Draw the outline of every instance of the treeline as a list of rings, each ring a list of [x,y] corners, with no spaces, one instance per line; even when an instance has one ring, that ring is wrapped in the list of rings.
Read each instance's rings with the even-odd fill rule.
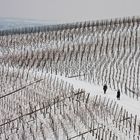
[[[110,26],[120,24],[127,24],[140,23],[140,18],[138,17],[127,17],[125,18],[119,18],[107,20],[102,20],[90,21],[80,22],[64,24],[52,25],[45,25],[34,27],[30,27],[20,28],[4,30],[0,31],[0,36],[10,35],[19,34],[36,33],[43,32],[63,30],[72,29],[89,27],[94,26]]]

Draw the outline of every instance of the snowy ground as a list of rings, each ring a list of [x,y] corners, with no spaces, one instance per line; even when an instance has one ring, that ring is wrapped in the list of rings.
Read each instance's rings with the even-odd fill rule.
[[[89,83],[85,81],[81,81],[75,78],[67,78],[63,76],[55,76],[60,78],[64,79],[63,80],[68,82],[69,83],[73,84],[74,88],[78,88],[85,89],[86,93],[90,93],[91,96],[96,95],[101,95],[102,97],[106,97],[112,99],[117,102],[120,106],[122,106],[127,110],[134,115],[137,115],[140,120],[140,101],[136,100],[137,99],[130,98],[124,94],[121,94],[121,96],[120,100],[118,100],[116,99],[116,95],[117,91],[115,91],[109,88],[108,89],[106,94],[103,93],[103,89],[102,85],[97,85]]]
[[[116,30],[116,34],[110,36],[114,31],[114,27],[111,29],[103,27],[101,31],[96,28],[90,31],[87,27],[72,31],[66,30],[66,32],[59,32],[42,33],[22,35],[14,35],[11,37],[0,37],[0,60],[2,64],[0,65],[1,87],[0,117],[2,117],[0,125],[6,127],[10,130],[9,124],[11,123],[11,127],[16,124],[16,121],[21,125],[17,127],[19,129],[10,140],[15,138],[20,139],[19,135],[25,140],[25,136],[32,140],[32,135],[37,136],[40,134],[39,140],[43,140],[45,139],[43,135],[48,138],[50,137],[44,132],[53,133],[56,131],[51,129],[56,127],[60,138],[54,138],[55,134],[52,134],[52,140],[63,140],[62,134],[67,133],[72,137],[90,130],[96,128],[96,135],[100,137],[100,132],[107,133],[108,138],[104,140],[129,140],[135,139],[134,137],[140,136],[140,100],[138,100],[133,96],[132,92],[126,95],[125,88],[130,91],[131,90],[136,92],[139,91],[140,84],[139,80],[140,66],[140,61],[139,56],[140,52],[139,41],[139,36],[135,35],[135,30],[132,35],[128,35],[129,31],[119,25],[118,28],[120,33],[118,38],[117,35],[117,27]],[[115,99],[117,91],[113,89],[121,89],[121,96],[120,100]],[[106,94],[103,93],[103,84],[105,83],[109,86]],[[34,107],[40,110],[40,109],[45,104],[47,109],[39,112],[33,109]],[[36,83],[35,81],[42,79],[42,81],[32,85],[25,87],[31,83]],[[79,89],[85,90],[79,97]],[[76,129],[72,127],[70,122],[76,124]],[[87,102],[88,92],[90,94],[90,98]],[[7,138],[11,132],[7,130]],[[49,108],[45,103],[51,103]],[[107,30],[108,34],[104,34],[104,30]],[[5,140],[5,133],[3,133],[3,140]],[[110,138],[110,132],[114,135]],[[84,80],[82,74],[86,75]],[[71,78],[75,75],[78,78]],[[72,121],[68,119],[67,115],[69,116]],[[11,120],[15,120],[12,125]],[[114,139],[115,134],[118,138]],[[130,29],[136,27],[130,26]],[[28,133],[28,130],[34,131]],[[101,35],[101,39],[97,37]],[[22,122],[18,122],[21,118]],[[106,127],[104,131],[103,125]],[[72,133],[68,132],[72,129]],[[70,130],[68,126],[71,126],[71,129]],[[70,34],[73,35],[71,39]],[[64,76],[71,76],[68,78]],[[70,82],[69,86],[66,84]],[[57,98],[59,101],[55,102]],[[91,131],[90,133],[86,135],[91,135]],[[89,140],[93,140],[93,136],[92,139],[86,139]],[[51,115],[46,117],[47,114]],[[78,101],[80,105],[78,107]],[[58,106],[56,108],[56,102]],[[35,126],[39,128],[35,129]],[[23,131],[23,137],[21,134]],[[101,138],[95,138],[99,140]]]

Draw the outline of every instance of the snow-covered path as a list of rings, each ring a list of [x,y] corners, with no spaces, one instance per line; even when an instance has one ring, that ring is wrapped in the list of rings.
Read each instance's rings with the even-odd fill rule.
[[[78,89],[79,88],[84,89],[88,94],[89,92],[91,96],[97,95],[101,95],[102,97],[106,97],[111,99],[115,101],[121,106],[123,106],[128,112],[138,116],[138,119],[140,119],[140,101],[137,100],[129,97],[124,94],[121,94],[121,96],[120,100],[117,100],[116,97],[116,92],[118,91],[115,91],[109,88],[108,89],[106,94],[103,93],[103,87],[99,85],[92,84],[85,81],[78,80],[74,78],[67,78],[63,76],[55,75],[53,76],[55,76],[61,79],[62,79],[67,82],[73,84],[74,88]]]

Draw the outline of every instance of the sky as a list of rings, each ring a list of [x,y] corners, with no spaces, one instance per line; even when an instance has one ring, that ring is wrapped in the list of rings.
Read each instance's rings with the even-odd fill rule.
[[[0,17],[17,18],[33,19],[40,20],[45,20],[53,22],[72,22],[90,20],[103,19],[107,19],[119,17],[135,16],[139,16],[140,14],[140,0],[0,0]]]

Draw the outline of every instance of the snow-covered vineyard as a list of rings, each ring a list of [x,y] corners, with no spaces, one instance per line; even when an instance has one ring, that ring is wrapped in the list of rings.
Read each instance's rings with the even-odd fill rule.
[[[140,17],[108,20],[85,22],[81,22],[70,24],[66,24],[15,29],[11,30],[6,30],[0,31],[0,140],[140,140]],[[116,94],[118,89],[120,89],[121,95],[120,100],[116,100]],[[107,83],[108,89],[106,94],[103,93],[103,85]]]

